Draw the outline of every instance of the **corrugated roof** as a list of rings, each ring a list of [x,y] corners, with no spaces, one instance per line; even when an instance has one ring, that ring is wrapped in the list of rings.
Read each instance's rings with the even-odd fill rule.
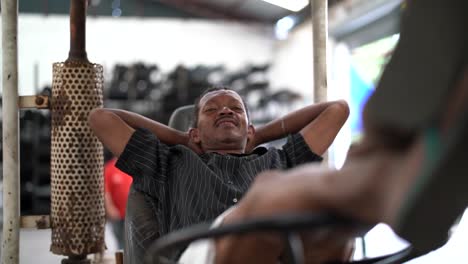
[[[114,10],[116,6],[120,9],[122,16],[153,17],[203,18],[208,19],[223,19],[245,21],[251,21],[271,24],[283,17],[294,13],[293,12],[260,0],[137,0],[128,1],[124,0],[89,0],[90,4],[88,10],[89,15],[96,16],[112,16]],[[69,1],[65,0],[32,0],[28,1],[19,1],[19,9],[20,13],[34,13],[47,15],[52,14],[60,14],[67,15],[69,11]],[[330,6],[343,0],[328,0]],[[303,10],[299,14],[310,13]]]

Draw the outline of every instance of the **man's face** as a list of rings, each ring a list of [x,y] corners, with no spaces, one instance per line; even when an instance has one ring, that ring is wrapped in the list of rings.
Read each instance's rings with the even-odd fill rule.
[[[236,92],[228,90],[221,90],[208,93],[201,98],[199,102],[198,123],[196,128],[192,131],[194,142],[200,144],[205,151],[216,150],[240,150],[244,151],[248,139],[253,133],[253,127],[249,126],[246,109],[241,98]]]

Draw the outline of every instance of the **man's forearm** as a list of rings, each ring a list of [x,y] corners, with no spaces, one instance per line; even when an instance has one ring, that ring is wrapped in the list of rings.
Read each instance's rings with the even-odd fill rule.
[[[263,143],[274,140],[279,139],[288,135],[289,134],[297,133],[306,126],[314,120],[323,112],[329,107],[335,104],[342,104],[346,105],[345,101],[332,101],[330,102],[326,102],[314,104],[295,111],[286,115],[282,118],[276,119],[257,129],[256,134],[257,145],[263,144]]]
[[[123,110],[115,109],[105,109],[117,115],[126,123],[131,127],[135,129],[138,128],[143,128],[147,129],[156,135],[160,140],[166,144],[173,145],[180,144],[187,145],[188,137],[186,133],[176,130],[158,122],[135,113]]]

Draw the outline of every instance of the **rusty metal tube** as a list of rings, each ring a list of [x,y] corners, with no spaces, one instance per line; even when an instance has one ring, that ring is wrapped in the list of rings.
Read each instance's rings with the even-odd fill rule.
[[[87,56],[85,42],[86,44],[86,16],[87,4],[88,0],[71,0],[70,3],[70,47],[69,56],[68,60],[72,60],[87,61]]]
[[[314,102],[322,102],[327,100],[327,50],[328,28],[328,11],[327,0],[312,0],[311,2],[313,37],[313,54],[314,62],[313,60],[314,82]]]
[[[2,58],[3,70],[2,74],[3,100],[2,112],[3,120],[3,200],[4,205],[3,221],[2,254],[2,263],[10,263],[15,264],[19,263],[19,240],[20,218],[20,206],[19,202],[20,188],[19,159],[19,138],[18,115],[18,50],[17,46],[18,20],[18,0],[1,0],[2,14]]]
[[[81,263],[86,260],[86,255],[101,252],[105,249],[104,236],[105,217],[104,202],[103,153],[103,146],[93,134],[87,123],[89,112],[95,108],[102,107],[103,67],[89,62],[86,57],[85,42],[86,0],[71,0],[70,17],[71,40],[69,58],[63,63],[54,63],[51,105],[52,128],[51,139],[51,210],[52,238],[51,251],[55,254],[69,256],[68,263]]]

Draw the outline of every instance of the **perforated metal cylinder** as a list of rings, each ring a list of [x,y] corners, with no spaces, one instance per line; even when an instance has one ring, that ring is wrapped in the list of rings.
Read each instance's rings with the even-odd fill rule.
[[[51,212],[52,240],[51,251],[56,254],[70,256],[84,255],[99,252],[105,248],[104,237],[105,216],[104,199],[103,156],[103,149],[102,145],[92,132],[87,123],[87,117],[92,109],[102,107],[103,103],[102,93],[103,79],[103,68],[99,65],[83,62],[68,62],[62,63],[54,63],[53,68],[53,81],[51,107],[52,111],[51,178]]]

